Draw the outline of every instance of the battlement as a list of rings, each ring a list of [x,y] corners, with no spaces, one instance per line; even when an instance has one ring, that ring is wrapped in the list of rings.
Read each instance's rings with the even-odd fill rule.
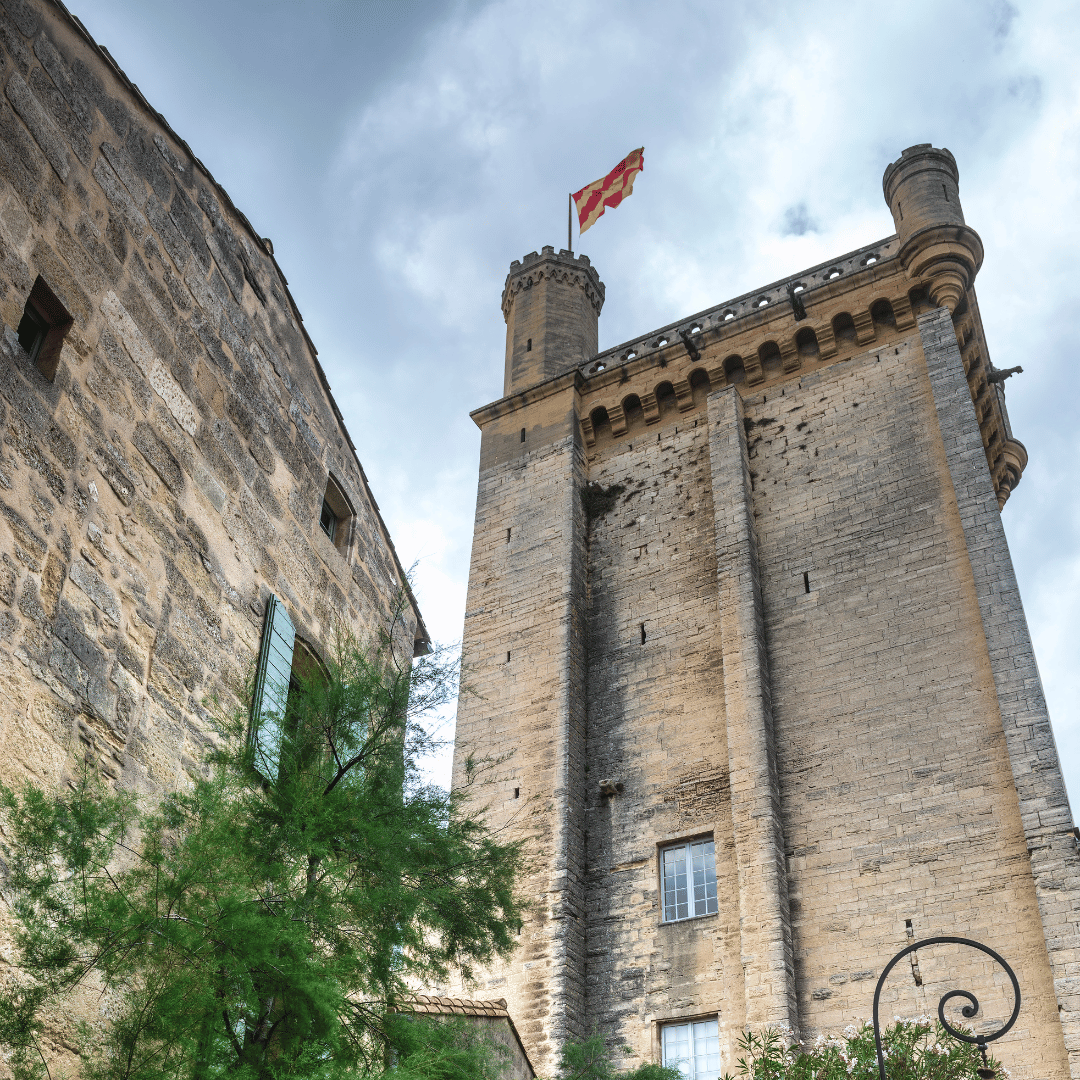
[[[544,245],[542,249],[542,254],[533,251],[524,256],[522,260],[512,260],[511,265],[511,275],[522,266],[527,267],[539,261],[545,257],[551,257],[567,263],[577,263],[584,267],[591,267],[591,260],[584,254],[575,256],[569,249],[561,249],[556,256],[553,245]]]

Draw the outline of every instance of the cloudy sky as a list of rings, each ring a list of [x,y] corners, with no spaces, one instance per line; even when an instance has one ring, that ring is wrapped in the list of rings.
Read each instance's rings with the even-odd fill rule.
[[[950,148],[958,159],[965,216],[983,238],[987,256],[977,284],[992,359],[998,367],[1024,366],[1006,385],[1014,433],[1028,447],[1031,462],[1004,515],[1073,802],[1080,813],[1080,537],[1077,332],[1080,183],[1080,22],[1067,0],[908,0],[905,4],[610,0],[68,0],[72,8],[207,166],[261,234],[271,237],[404,562],[418,561],[419,592],[428,625],[442,641],[461,637],[480,436],[467,413],[501,395],[504,331],[498,300],[510,261],[545,244],[565,245],[567,193],[602,175],[637,145],[646,148],[646,167],[630,200],[595,226],[582,244],[608,286],[599,339],[602,349],[893,232],[881,191],[882,170],[908,145],[923,141]]]

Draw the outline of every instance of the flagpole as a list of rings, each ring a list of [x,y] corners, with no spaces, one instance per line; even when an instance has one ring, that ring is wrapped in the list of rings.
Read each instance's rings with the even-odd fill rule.
[[[568,249],[572,255],[573,253],[572,242],[572,217],[573,197],[572,193],[569,193],[568,198]]]

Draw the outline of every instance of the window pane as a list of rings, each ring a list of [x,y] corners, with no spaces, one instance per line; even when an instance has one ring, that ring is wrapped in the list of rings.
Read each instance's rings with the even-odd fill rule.
[[[706,841],[690,845],[694,896],[693,915],[700,915],[717,913],[716,880],[714,846],[713,841]]]
[[[664,916],[665,922],[688,918],[689,914],[688,888],[686,860],[687,847],[682,846],[663,851],[663,872]]]
[[[716,1020],[693,1023],[693,1080],[718,1080],[720,1073],[720,1050],[718,1034],[718,1024]]]
[[[690,1025],[668,1025],[662,1028],[662,1061],[664,1066],[677,1068],[684,1077],[693,1080],[692,1070],[690,1039]]]
[[[269,780],[274,781],[277,777],[281,747],[282,725],[286,708],[295,640],[295,631],[284,607],[274,595],[269,600],[256,680],[252,720],[252,737],[255,743],[256,755],[255,767]]]

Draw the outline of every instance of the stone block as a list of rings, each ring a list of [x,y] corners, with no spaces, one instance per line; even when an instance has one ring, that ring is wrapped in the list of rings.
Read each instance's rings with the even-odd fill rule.
[[[66,183],[70,172],[69,154],[59,131],[21,76],[16,73],[9,78],[5,91],[8,98],[60,179]]]

